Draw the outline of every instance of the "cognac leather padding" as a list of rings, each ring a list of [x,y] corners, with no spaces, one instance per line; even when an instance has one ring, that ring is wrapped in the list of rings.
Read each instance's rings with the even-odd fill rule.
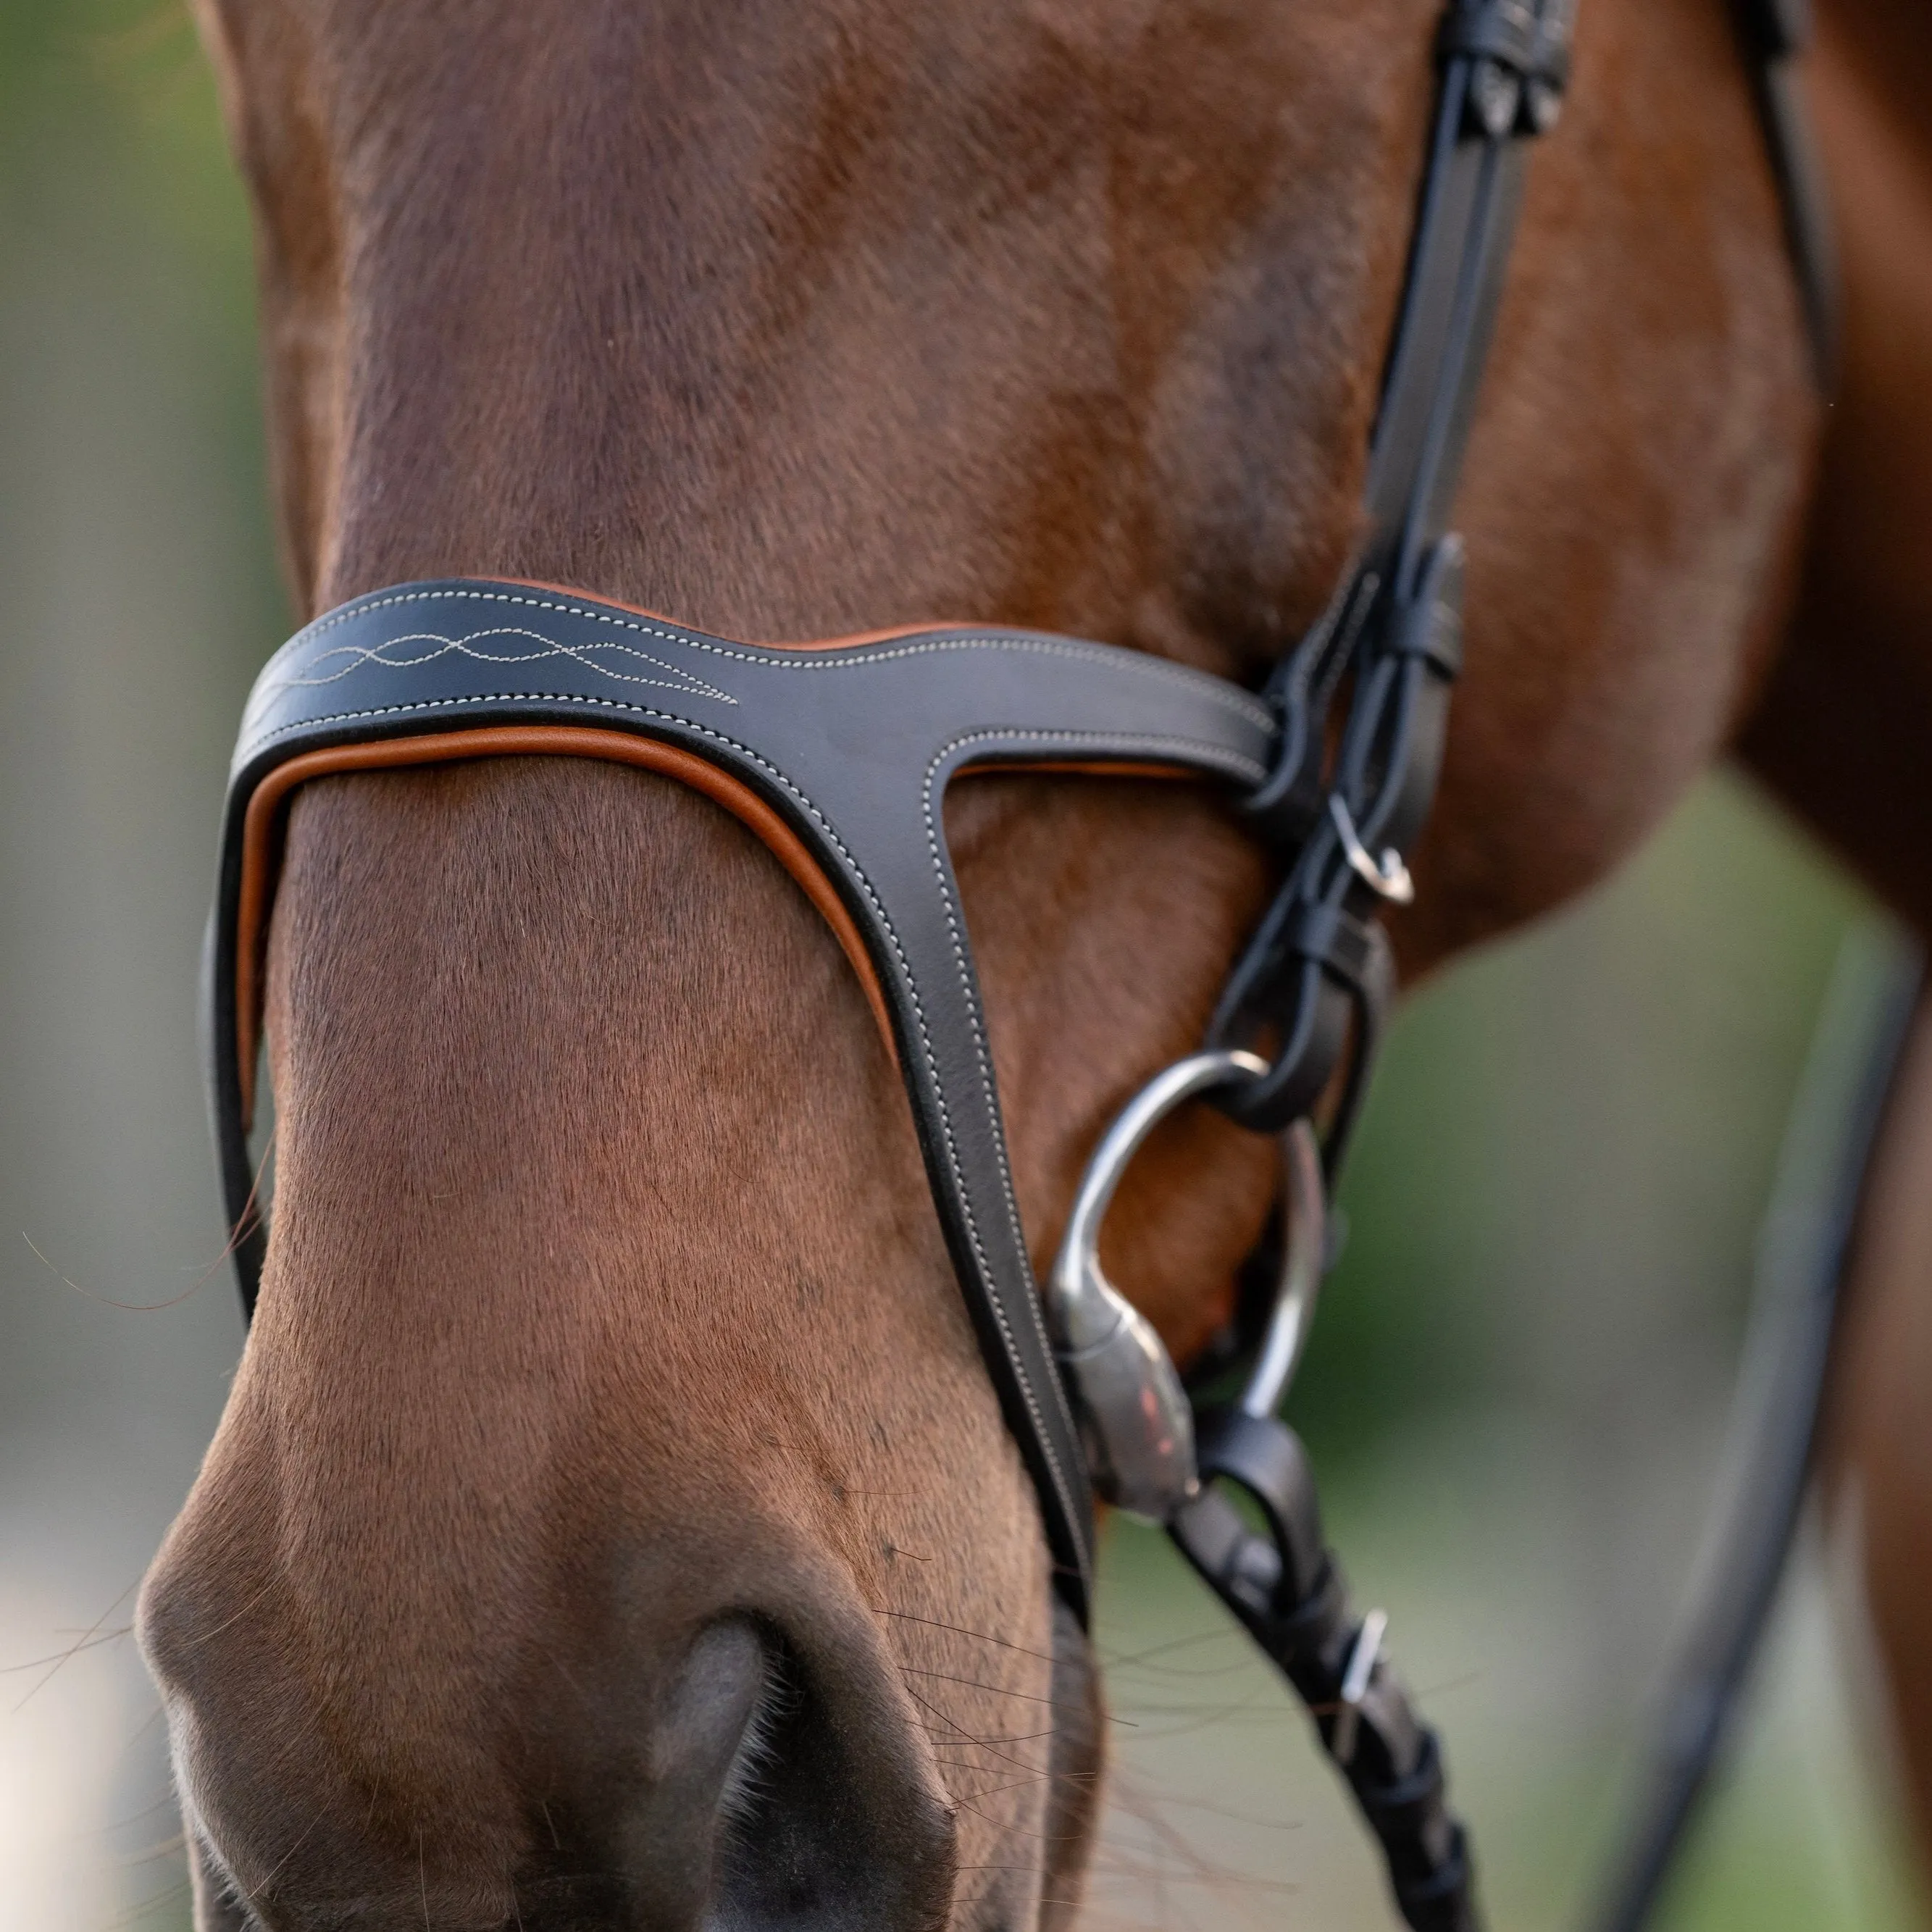
[[[897,1054],[886,998],[862,939],[844,905],[809,850],[764,800],[722,769],[674,746],[616,731],[566,726],[500,726],[451,734],[348,744],[304,754],[273,768],[251,794],[244,816],[237,914],[234,1006],[244,1122],[252,1120],[254,1079],[261,999],[260,970],[287,802],[301,784],[321,776],[508,756],[578,756],[636,766],[676,779],[712,800],[741,820],[772,851],[825,919],[860,980],[889,1052]]]

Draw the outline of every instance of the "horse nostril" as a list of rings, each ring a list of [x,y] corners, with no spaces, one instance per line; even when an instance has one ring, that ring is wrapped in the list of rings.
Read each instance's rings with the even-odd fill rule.
[[[656,1916],[667,1925],[698,1924],[712,1888],[715,1845],[721,1813],[730,1807],[732,1781],[748,1741],[754,1739],[770,1674],[765,1642],[748,1624],[735,1621],[716,1624],[700,1634],[664,1694],[645,1748],[642,1798],[630,1808],[625,1863],[640,1895],[651,1900]]]
[[[168,1694],[204,1932],[930,1932],[945,1922],[955,1876],[952,1816],[932,1750],[870,1612],[844,1594],[765,1570],[784,1607],[758,1613],[737,1605],[705,1621],[664,1607],[661,1582],[633,1624],[593,1630],[591,1645],[546,1646],[532,1681],[511,1670],[485,1678],[479,1646],[458,1648],[434,1700],[402,1693],[398,1660],[371,1646],[325,1673],[291,1636],[287,1589],[266,1588],[232,1562],[236,1538],[216,1544],[193,1522],[158,1566],[142,1600],[143,1642]]]
[[[868,1671],[833,1646],[802,1646],[768,1626],[736,1617],[704,1629],[657,1696],[642,1755],[640,1783],[622,1804],[615,1864],[640,1925],[689,1932],[918,1932],[944,1924],[953,1880],[952,1826],[948,1808]],[[579,1818],[544,1814],[551,1828],[562,1823],[555,1860],[539,1850],[520,1886],[526,1924],[576,1923],[610,1912],[585,1886],[578,1826],[596,1838],[594,1796]]]
[[[833,1708],[833,1696],[796,1653],[778,1640],[769,1642],[764,1693],[744,1730],[722,1796],[709,1932],[914,1932],[944,1924],[952,1886],[952,1821],[890,1744]]]
[[[770,1673],[765,1645],[752,1627],[740,1622],[715,1624],[700,1634],[667,1695],[648,1750],[648,1774],[654,1788],[700,1807],[694,1822],[711,1818],[724,1802],[738,1761],[758,1730],[757,1720],[766,1697]]]

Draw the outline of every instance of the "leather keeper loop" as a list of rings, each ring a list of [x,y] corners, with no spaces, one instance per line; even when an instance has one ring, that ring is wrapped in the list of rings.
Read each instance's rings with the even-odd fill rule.
[[[1317,904],[1300,908],[1290,922],[1286,937],[1288,950],[1295,956],[1315,961],[1351,987],[1360,988],[1365,983],[1375,944],[1368,927],[1340,907]]]
[[[1463,620],[1464,548],[1459,535],[1447,534],[1430,551],[1414,594],[1394,613],[1386,648],[1392,655],[1424,659],[1447,682],[1454,682],[1460,675],[1463,660]]]
[[[1569,22],[1567,8],[1548,8],[1541,16],[1522,0],[1476,0],[1453,8],[1445,16],[1438,40],[1438,58],[1445,61],[1459,58],[1491,60],[1525,80],[1537,81],[1561,93],[1568,84],[1569,64]],[[1793,4],[1793,0],[1767,0],[1767,4],[1780,7]]]
[[[1298,853],[1318,820],[1322,808],[1321,773],[1306,754],[1311,735],[1305,702],[1297,699],[1280,705],[1280,727],[1276,760],[1267,778],[1240,803],[1243,818],[1266,844],[1278,853]]]
[[[1536,14],[1521,0],[1476,0],[1476,4],[1456,6],[1445,15],[1438,36],[1438,58],[1490,58],[1524,74],[1531,71],[1536,53],[1538,34]]]
[[[1269,1073],[1255,1082],[1210,1096],[1210,1102],[1240,1124],[1257,1132],[1278,1132],[1311,1109],[1328,1086],[1347,1044],[1352,1019],[1369,1000],[1363,987],[1322,968],[1318,958],[1298,977],[1310,982],[1292,1022],[1289,1043],[1282,1049]],[[1376,950],[1371,940],[1368,969],[1372,974]]]
[[[1277,1600],[1286,1594],[1292,1606],[1300,1605],[1318,1588],[1324,1571],[1329,1568],[1313,1479],[1303,1446],[1294,1432],[1276,1420],[1252,1416],[1240,1410],[1226,1410],[1202,1419],[1197,1455],[1202,1480],[1226,1479],[1246,1490],[1260,1506],[1283,1568],[1274,1591]]]

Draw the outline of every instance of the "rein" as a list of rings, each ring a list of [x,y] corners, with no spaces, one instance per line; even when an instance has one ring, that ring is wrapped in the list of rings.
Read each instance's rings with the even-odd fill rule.
[[[1357,1614],[1324,1538],[1307,1457],[1276,1412],[1293,1371],[1326,1262],[1325,1214],[1394,987],[1378,913],[1413,896],[1406,860],[1432,803],[1460,650],[1463,548],[1448,522],[1505,275],[1529,143],[1556,124],[1567,84],[1574,0],[1454,0],[1441,26],[1435,121],[1370,461],[1366,536],[1322,616],[1258,694],[1138,652],[1023,630],[943,628],[794,646],[738,644],[583,593],[501,580],[450,579],[384,589],[325,614],[275,653],[250,694],[231,770],[205,979],[215,1137],[241,1293],[252,1313],[267,1241],[248,1138],[259,1047],[260,967],[288,796],[320,774],[532,752],[638,764],[694,786],[738,817],[772,849],[831,924],[866,988],[904,1080],[935,1204],[989,1372],[1036,1490],[1059,1591],[1084,1623],[1093,1581],[1094,1494],[1156,1520],[1298,1692],[1384,1852],[1399,1910],[1416,1932],[1471,1932],[1478,1922],[1466,1833],[1446,1807],[1442,1753],[1382,1654],[1383,1613]],[[1284,865],[1285,881],[1232,973],[1200,1052],[1161,1074],[1127,1108],[1094,1156],[1042,1299],[1019,1225],[978,988],[940,816],[946,785],[962,771],[989,767],[1178,774],[1216,782]],[[1253,1366],[1235,1406],[1196,1413],[1161,1342],[1099,1268],[1098,1232],[1114,1184],[1144,1137],[1170,1108],[1198,1095],[1282,1144],[1284,1219],[1276,1285],[1222,1353]],[[1742,20],[1820,380],[1834,356],[1831,272],[1818,177],[1789,71],[1804,34],[1794,0],[1750,0]],[[1264,1528],[1256,1532],[1218,1483],[1245,1491]]]

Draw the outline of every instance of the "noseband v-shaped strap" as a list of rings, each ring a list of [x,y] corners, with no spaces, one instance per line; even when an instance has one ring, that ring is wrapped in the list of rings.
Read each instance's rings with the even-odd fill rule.
[[[245,1133],[266,894],[262,818],[250,838],[250,801],[277,794],[277,770],[334,750],[333,770],[500,751],[503,727],[540,728],[512,741],[532,749],[586,750],[583,727],[612,740],[645,740],[702,762],[751,802],[733,807],[760,830],[781,825],[828,884],[862,943],[892,1034],[950,1250],[1010,1426],[1036,1484],[1062,1589],[1084,1618],[1091,1576],[1091,1510],[1086,1467],[1050,1346],[1014,1198],[981,1004],[940,814],[948,781],[968,766],[1154,769],[1218,779],[1238,795],[1252,791],[1270,767],[1276,728],[1267,705],[1228,682],[1125,649],[1009,630],[926,630],[846,646],[772,648],[716,638],[606,602],[508,582],[455,580],[407,585],[362,598],[320,618],[276,653],[250,694],[232,770],[209,958],[213,1110],[244,1298],[252,1307],[264,1246]]]

